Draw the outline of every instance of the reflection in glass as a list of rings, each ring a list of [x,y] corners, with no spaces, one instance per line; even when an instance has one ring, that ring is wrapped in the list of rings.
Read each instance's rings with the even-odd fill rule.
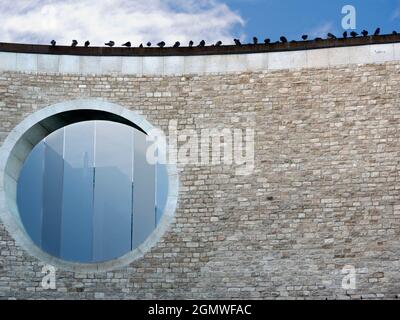
[[[132,180],[133,182],[132,169],[133,153],[132,128],[115,123],[100,122],[96,124],[96,141],[102,141],[102,143],[96,143],[95,158],[94,211],[93,222],[94,234],[93,249],[94,259],[99,261],[118,257],[131,250],[132,204]],[[151,215],[149,211],[145,215]]]
[[[133,247],[136,247],[144,241],[151,230],[153,230],[156,224],[155,193],[155,166],[147,163],[146,156],[146,149],[149,143],[146,139],[144,135],[137,131],[134,134],[135,151],[134,158],[134,165],[135,181],[139,182],[133,186],[134,192],[134,198],[133,202],[134,206],[133,233]],[[152,215],[145,213],[153,211]]]
[[[61,214],[63,182],[63,160],[62,156],[63,152],[63,131],[57,131],[45,140],[43,186],[43,201],[42,224],[42,249],[53,255],[60,256],[61,217]]]
[[[93,231],[92,221],[93,219],[93,194],[94,166],[94,122],[82,122],[64,128],[64,169],[62,210],[62,237],[61,258],[68,260],[74,260],[84,262],[92,261],[92,257],[93,243],[92,245]]]
[[[51,255],[70,261],[89,263],[105,261],[117,258],[129,252],[144,242],[157,225],[165,208],[168,190],[167,171],[165,165],[150,165],[146,160],[146,149],[148,145],[145,134],[131,127],[122,124],[106,121],[86,121],[67,126],[52,133],[36,146],[26,160],[18,182],[17,201],[22,221],[27,232],[35,244]]]
[[[34,243],[41,247],[42,239],[42,232],[43,192],[43,178],[44,166],[45,144],[41,143],[34,148],[30,154],[27,160],[28,165],[23,166],[17,186],[17,200],[20,213],[27,213],[25,214],[21,214],[21,219],[24,226]]]

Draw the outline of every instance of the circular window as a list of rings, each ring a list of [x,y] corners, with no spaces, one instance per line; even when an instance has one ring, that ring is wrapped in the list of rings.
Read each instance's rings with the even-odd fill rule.
[[[89,263],[111,260],[119,257],[138,247],[156,228],[166,204],[168,189],[168,179],[165,165],[149,164],[146,159],[147,142],[145,133],[123,124],[107,121],[86,121],[67,126],[52,133],[35,146],[23,165],[17,186],[17,203],[22,222],[27,232],[37,246],[51,255],[70,261]]]
[[[0,149],[0,218],[14,239],[29,252],[44,262],[72,271],[104,271],[125,265],[141,257],[161,238],[171,221],[176,208],[178,179],[175,166],[148,163],[146,153],[151,142],[146,140],[147,134],[152,127],[145,119],[133,112],[107,102],[82,100],[58,104],[41,110],[24,120],[11,132]]]

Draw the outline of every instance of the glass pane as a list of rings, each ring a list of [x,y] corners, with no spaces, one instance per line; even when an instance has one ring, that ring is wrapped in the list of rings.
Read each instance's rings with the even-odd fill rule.
[[[156,167],[156,222],[157,226],[159,222],[164,211],[166,205],[168,193],[168,175],[167,171],[166,166],[161,164],[157,164]]]
[[[96,124],[95,169],[94,213],[93,222],[94,220],[94,261],[102,261],[112,259],[120,256],[130,251],[131,247],[132,203],[132,163],[133,159],[132,140],[132,128],[127,126],[111,122],[99,121]]]
[[[20,216],[27,233],[28,233],[36,245],[41,247],[42,221],[43,189],[44,159],[44,152],[45,146],[43,142],[40,142],[32,151],[26,160],[22,169],[20,175],[17,187],[17,201],[19,208]]]
[[[60,256],[61,217],[62,212],[63,172],[63,141],[64,137],[63,130],[60,130],[45,138],[45,149],[43,189],[43,203],[42,238],[42,248],[47,252],[53,255]]]
[[[146,159],[146,149],[152,143],[146,141],[146,135],[136,130],[134,132],[134,192],[133,203],[134,207],[133,234],[133,248],[135,248],[144,242],[154,229],[156,224],[155,209],[155,166],[148,163]]]
[[[93,195],[94,173],[93,167],[94,159],[94,122],[84,122],[65,127],[65,155],[63,205],[62,244],[62,258],[69,260],[84,262],[92,262],[93,214]]]

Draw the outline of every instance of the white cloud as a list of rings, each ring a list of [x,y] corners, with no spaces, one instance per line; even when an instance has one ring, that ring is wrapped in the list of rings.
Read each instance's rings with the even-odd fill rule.
[[[395,20],[400,18],[400,7],[398,8],[396,8],[393,12],[391,18],[391,20]]]
[[[219,0],[73,0],[34,0],[30,1],[20,0],[14,1],[0,0],[0,41],[9,42],[42,43],[46,44],[54,38],[60,44],[70,44],[72,39],[76,39],[81,43],[89,39],[93,45],[102,45],[109,40],[113,40],[119,45],[128,40],[135,45],[149,41],[156,42],[163,40],[170,44],[179,41],[186,43],[191,39],[197,42],[203,39],[210,43],[219,40],[226,42],[232,42],[233,30],[237,27],[243,26],[244,22],[240,15]]]
[[[307,34],[309,34],[309,38],[312,39],[318,37],[326,38],[328,32],[329,33],[335,33],[336,29],[335,30],[333,22],[326,22],[326,23],[316,26],[313,30],[308,32]]]

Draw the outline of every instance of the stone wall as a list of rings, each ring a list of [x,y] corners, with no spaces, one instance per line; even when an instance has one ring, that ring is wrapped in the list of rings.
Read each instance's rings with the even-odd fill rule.
[[[0,71],[0,127],[1,141],[23,119],[37,110],[58,102],[80,98],[103,99],[142,113],[149,122],[168,133],[168,120],[177,119],[178,129],[227,128],[253,128],[255,132],[255,169],[252,175],[236,176],[234,166],[205,166],[193,165],[179,166],[180,184],[178,203],[175,219],[162,241],[141,259],[122,269],[100,273],[75,273],[57,270],[57,289],[45,291],[41,285],[43,264],[16,245],[11,236],[0,223],[0,298],[64,298],[73,299],[96,298],[126,299],[161,298],[169,299],[182,298],[286,298],[395,298],[400,292],[400,217],[399,130],[400,63],[393,61],[384,63],[289,70],[174,76],[38,74],[9,71]],[[342,269],[346,264],[356,267],[356,289],[347,291],[342,288]]]

